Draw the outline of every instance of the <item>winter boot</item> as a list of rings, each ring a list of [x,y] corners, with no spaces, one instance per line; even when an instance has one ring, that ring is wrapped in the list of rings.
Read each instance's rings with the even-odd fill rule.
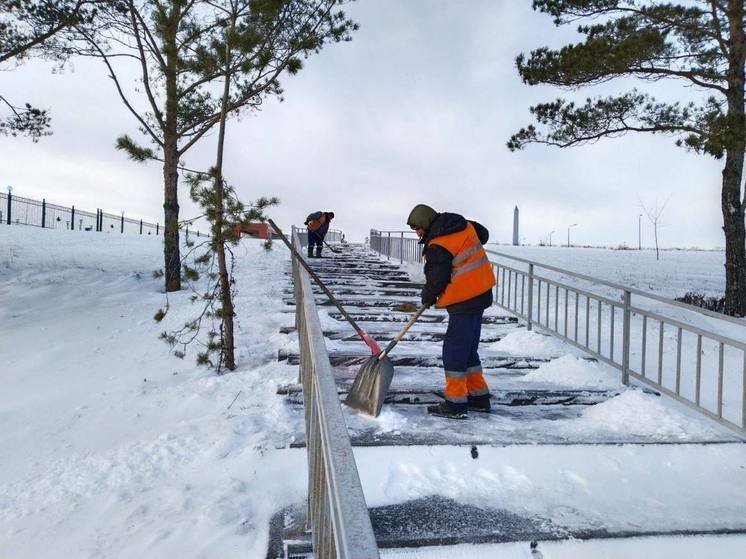
[[[474,396],[469,395],[468,397],[467,406],[469,410],[481,412],[490,412],[491,408],[490,397],[489,393],[484,395]]]
[[[308,258],[312,258],[313,256],[313,245],[308,245],[307,248],[307,254]]]
[[[322,246],[317,245],[316,248],[316,255],[315,253],[316,258],[322,258],[321,254],[322,252]]]
[[[460,420],[467,419],[466,406],[450,403],[445,401],[438,404],[426,407],[429,414],[450,419],[456,419]]]

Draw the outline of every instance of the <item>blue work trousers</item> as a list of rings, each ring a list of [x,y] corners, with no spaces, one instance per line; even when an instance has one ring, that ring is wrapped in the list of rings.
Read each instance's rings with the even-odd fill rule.
[[[474,313],[456,314],[449,315],[448,326],[443,345],[443,362],[446,380],[445,395],[446,399],[454,410],[465,411],[468,398],[482,396],[489,394],[489,390],[484,379],[478,349],[480,339],[483,310]]]
[[[319,236],[315,231],[308,230],[308,246],[311,247],[316,246],[321,248],[323,243],[323,237]]]

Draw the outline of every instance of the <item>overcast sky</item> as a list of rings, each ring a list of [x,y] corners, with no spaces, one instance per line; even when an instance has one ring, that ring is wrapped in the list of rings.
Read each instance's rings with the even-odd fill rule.
[[[514,205],[521,209],[521,242],[535,245],[554,231],[553,243],[565,242],[570,223],[573,244],[637,245],[640,199],[650,207],[668,200],[660,233],[661,246],[713,248],[724,245],[720,207],[721,162],[674,147],[673,138],[633,135],[566,150],[536,145],[514,154],[504,146],[511,134],[531,122],[528,106],[563,94],[554,88],[523,86],[514,65],[515,55],[545,45],[556,47],[579,36],[571,29],[556,29],[548,16],[530,10],[531,0],[359,0],[345,9],[361,26],[351,42],[333,45],[308,60],[300,75],[283,79],[286,101],[268,101],[261,112],[229,124],[225,174],[245,201],[276,194],[282,203],[270,213],[281,225],[301,224],[306,214],[318,209],[336,211],[334,226],[345,231],[349,239],[362,240],[370,228],[402,230],[411,207],[420,202],[478,220],[490,228],[493,241],[510,242]],[[139,136],[133,119],[118,99],[100,61],[75,61],[73,70],[53,75],[45,64],[31,63],[3,74],[3,92],[17,102],[28,101],[52,110],[54,134],[35,144],[26,139],[0,137],[0,181],[19,195],[91,210],[98,208],[162,222],[162,174],[158,164],[134,164],[112,146],[121,133]],[[214,157],[215,135],[188,153],[184,160],[189,167],[207,168]],[[678,83],[655,84],[655,93],[665,99],[703,95]],[[635,84],[616,82],[575,94],[580,100],[595,93],[619,93]],[[182,219],[198,214],[181,187]],[[642,243],[653,245],[652,226],[642,217]]]

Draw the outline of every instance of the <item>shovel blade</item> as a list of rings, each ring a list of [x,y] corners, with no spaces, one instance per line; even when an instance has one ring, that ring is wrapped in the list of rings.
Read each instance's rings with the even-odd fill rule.
[[[369,358],[363,365],[357,375],[350,391],[345,401],[345,405],[374,417],[379,415],[394,374],[393,362],[387,357],[381,360],[375,355]]]

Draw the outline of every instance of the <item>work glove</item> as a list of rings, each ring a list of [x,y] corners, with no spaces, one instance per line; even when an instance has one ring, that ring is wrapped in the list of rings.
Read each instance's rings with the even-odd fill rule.
[[[433,306],[436,302],[436,297],[433,296],[423,291],[421,298],[422,305],[426,307],[428,307]]]

